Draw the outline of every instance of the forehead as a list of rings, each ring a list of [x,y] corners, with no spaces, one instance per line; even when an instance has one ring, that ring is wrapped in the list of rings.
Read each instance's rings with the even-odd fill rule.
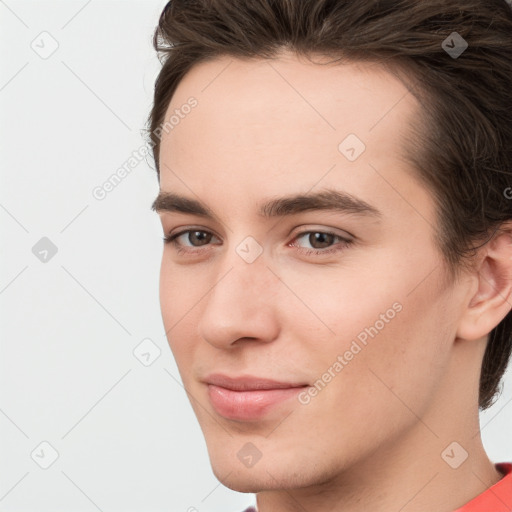
[[[189,117],[196,121],[183,123],[179,130],[175,127],[173,135],[186,134],[186,126],[193,123],[196,130],[201,121],[209,121],[209,126],[195,133],[206,138],[208,134],[218,142],[226,136],[235,148],[245,142],[252,145],[273,143],[275,135],[280,135],[280,140],[317,137],[321,139],[327,137],[337,139],[346,132],[352,132],[369,141],[378,142],[379,136],[386,135],[389,127],[403,124],[418,104],[402,82],[379,64],[358,62],[330,63],[316,56],[314,63],[285,52],[277,59],[240,59],[224,56],[194,66],[179,83],[168,108],[165,118],[169,119],[176,109],[180,110],[192,95],[198,100],[198,108],[194,108]],[[225,128],[214,133],[207,131],[209,127]]]
[[[215,196],[221,201],[243,194],[245,198],[269,196],[281,191],[305,191],[320,183],[323,187],[333,185],[359,196],[373,197],[377,200],[384,195],[382,170],[402,181],[403,175],[410,172],[410,164],[403,159],[402,137],[408,133],[408,124],[416,119],[417,101],[398,78],[377,64],[357,63],[328,64],[315,57],[315,63],[286,53],[273,60],[254,59],[242,60],[226,56],[194,66],[178,85],[166,113],[164,122],[174,116],[173,128],[163,133],[160,152],[161,190],[175,190],[204,198]],[[194,108],[183,108],[192,98],[198,102]],[[402,193],[409,194],[412,184],[408,183]]]

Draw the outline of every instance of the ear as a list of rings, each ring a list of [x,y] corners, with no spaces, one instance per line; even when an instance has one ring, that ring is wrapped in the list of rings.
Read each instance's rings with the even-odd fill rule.
[[[472,277],[474,283],[466,309],[462,314],[456,337],[468,340],[476,340],[486,336],[499,324],[512,308],[512,223],[507,222],[502,224],[491,240],[481,248],[477,259],[478,263],[475,268]]]

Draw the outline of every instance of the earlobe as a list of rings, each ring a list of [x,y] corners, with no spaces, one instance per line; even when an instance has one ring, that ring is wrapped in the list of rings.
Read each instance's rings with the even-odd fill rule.
[[[461,318],[457,332],[458,339],[475,340],[484,337],[494,329],[512,309],[512,225],[505,223],[496,232],[492,239],[479,250],[479,263],[475,268],[473,278],[475,283],[467,306]]]

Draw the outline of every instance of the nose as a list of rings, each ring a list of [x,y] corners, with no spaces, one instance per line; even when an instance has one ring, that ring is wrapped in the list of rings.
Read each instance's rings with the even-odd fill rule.
[[[278,312],[275,306],[277,301],[279,280],[273,272],[267,268],[263,255],[251,263],[246,262],[233,250],[231,255],[227,256],[219,267],[213,287],[203,300],[204,304],[199,323],[199,333],[202,338],[212,345],[218,348],[235,348],[249,340],[268,343],[276,339],[279,332],[279,325]]]

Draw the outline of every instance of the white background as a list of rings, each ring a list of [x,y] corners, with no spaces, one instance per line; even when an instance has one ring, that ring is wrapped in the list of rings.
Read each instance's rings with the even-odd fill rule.
[[[151,157],[139,163],[101,202],[92,194],[145,143],[141,131],[151,106],[153,85],[160,66],[150,41],[165,1],[0,1],[1,65],[0,70],[0,148],[1,154],[0,223],[2,246],[0,272],[1,345],[0,359],[0,512],[95,511],[200,511],[239,511],[255,500],[253,495],[233,492],[218,483],[211,470],[204,440],[181,382],[165,338],[158,297],[158,277],[162,246],[160,222],[150,206],[159,189]],[[494,462],[512,459],[512,396],[512,376],[509,370],[501,399],[481,417],[485,447]],[[150,366],[144,366],[133,354],[134,347],[148,337],[162,353]],[[44,264],[33,253],[31,248],[45,236],[57,247],[57,253]],[[45,60],[31,48],[31,44],[50,49],[54,39],[59,48]],[[39,467],[52,455],[44,440],[60,454],[48,469]]]

